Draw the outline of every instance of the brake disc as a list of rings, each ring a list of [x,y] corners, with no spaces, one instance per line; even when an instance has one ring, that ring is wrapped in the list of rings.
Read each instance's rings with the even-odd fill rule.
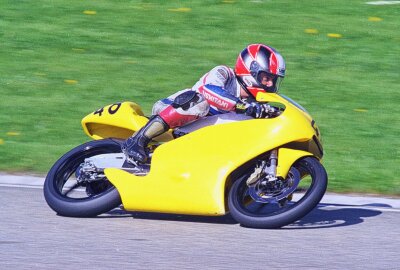
[[[273,181],[269,181],[266,179],[260,179],[256,184],[249,187],[249,193],[253,200],[260,203],[276,203],[284,200],[290,198],[291,194],[295,191],[300,181],[300,173],[297,169],[292,167],[289,172],[287,177],[283,180],[279,178]]]

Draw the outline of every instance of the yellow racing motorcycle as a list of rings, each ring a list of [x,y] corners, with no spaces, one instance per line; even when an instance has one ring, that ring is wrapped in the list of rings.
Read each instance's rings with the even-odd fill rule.
[[[94,139],[73,149],[60,158],[49,171],[44,184],[44,195],[49,206],[60,215],[75,217],[87,217],[99,215],[121,205],[126,211],[133,211],[212,216],[225,215],[229,212],[234,219],[244,226],[258,228],[278,228],[292,223],[300,219],[312,210],[321,200],[327,188],[327,173],[320,162],[323,155],[320,132],[315,122],[304,108],[289,98],[275,93],[258,93],[257,102],[267,103],[272,110],[266,119],[255,119],[243,114],[229,113],[205,117],[197,121],[168,132],[154,139],[149,148],[149,158],[147,164],[130,164],[121,150],[121,143],[144,125],[148,120],[138,105],[131,102],[116,103],[102,108],[86,116],[81,123],[86,134]]]

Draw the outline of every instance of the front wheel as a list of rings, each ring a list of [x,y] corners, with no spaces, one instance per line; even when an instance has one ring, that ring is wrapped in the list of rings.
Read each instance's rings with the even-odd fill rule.
[[[269,229],[278,228],[292,223],[303,217],[316,207],[322,198],[327,188],[327,175],[325,170],[321,163],[316,158],[310,157],[306,157],[297,161],[293,166],[293,171],[297,171],[301,178],[296,190],[284,198],[275,201],[262,202],[254,200],[249,191],[249,187],[246,183],[247,178],[246,175],[235,181],[230,190],[228,197],[228,204],[231,215],[236,220],[243,226],[255,228],[265,228]],[[291,176],[289,172],[288,178]]]
[[[79,146],[73,149],[60,158],[53,166],[50,170],[45,180],[44,187],[44,196],[49,206],[60,215],[72,217],[92,217],[109,211],[121,204],[120,196],[117,190],[108,180],[105,176],[97,176],[96,179],[88,179],[88,181],[80,181],[79,177],[75,176],[80,167],[86,158],[89,158],[97,155],[109,153],[120,153],[121,151],[119,144],[110,139],[104,139],[106,140],[92,141]]]

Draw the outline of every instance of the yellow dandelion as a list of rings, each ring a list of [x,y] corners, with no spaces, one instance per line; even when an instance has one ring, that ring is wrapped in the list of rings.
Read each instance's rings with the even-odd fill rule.
[[[132,60],[126,60],[125,63],[132,64],[138,63],[136,61]]]
[[[0,138],[0,145],[3,145],[4,144],[4,140]]]
[[[342,38],[342,35],[337,33],[328,33],[327,36],[331,38]]]
[[[318,56],[319,54],[315,52],[305,52],[305,55],[310,56]]]
[[[82,12],[86,15],[95,15],[98,13],[96,11],[90,10],[86,10]]]
[[[35,72],[34,75],[39,76],[45,76],[48,74],[40,72]]]
[[[353,110],[356,112],[366,112],[369,110],[363,109],[358,108]]]
[[[8,136],[18,136],[21,134],[19,132],[11,131],[10,131],[5,134]]]
[[[172,9],[168,9],[168,11],[175,12],[190,12],[191,10],[191,8],[188,8],[182,7],[180,8]]]
[[[76,84],[79,82],[76,80],[70,79],[66,79],[63,81],[67,84]]]
[[[137,6],[130,6],[130,8],[137,9],[145,10],[149,10],[153,8],[154,4],[150,3],[142,3]]]
[[[368,21],[375,22],[379,22],[383,20],[382,18],[378,17],[370,17],[369,16]]]
[[[72,48],[72,51],[79,52],[83,52],[86,50],[82,48]]]
[[[310,29],[305,29],[304,32],[308,34],[318,34],[318,30],[317,29],[309,28]]]

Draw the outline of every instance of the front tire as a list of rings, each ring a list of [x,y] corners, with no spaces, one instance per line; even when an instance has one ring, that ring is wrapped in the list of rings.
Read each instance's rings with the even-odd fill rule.
[[[68,196],[73,188],[82,188],[82,185],[76,184],[66,190],[66,182],[71,181],[78,183],[76,180],[70,180],[79,166],[83,163],[84,159],[90,157],[101,154],[110,153],[117,153],[121,152],[120,145],[109,138],[104,140],[92,141],[81,145],[73,149],[60,158],[53,166],[50,170],[45,180],[44,187],[44,197],[49,206],[59,215],[71,217],[92,217],[109,211],[121,204],[120,195],[114,186],[106,179],[90,183],[85,183],[83,187],[85,190],[79,192],[85,194],[88,196],[83,198]]]
[[[281,227],[292,223],[302,218],[317,206],[325,193],[327,186],[327,175],[325,170],[321,163],[316,158],[310,157],[306,157],[301,159],[294,164],[295,168],[300,171],[302,177],[299,186],[304,179],[310,178],[310,183],[306,190],[300,190],[301,195],[293,201],[290,201],[296,192],[290,196],[289,202],[283,205],[268,203],[262,203],[256,202],[249,196],[248,187],[246,183],[246,175],[237,180],[231,187],[228,197],[228,205],[232,217],[242,225],[246,227],[272,229]]]

